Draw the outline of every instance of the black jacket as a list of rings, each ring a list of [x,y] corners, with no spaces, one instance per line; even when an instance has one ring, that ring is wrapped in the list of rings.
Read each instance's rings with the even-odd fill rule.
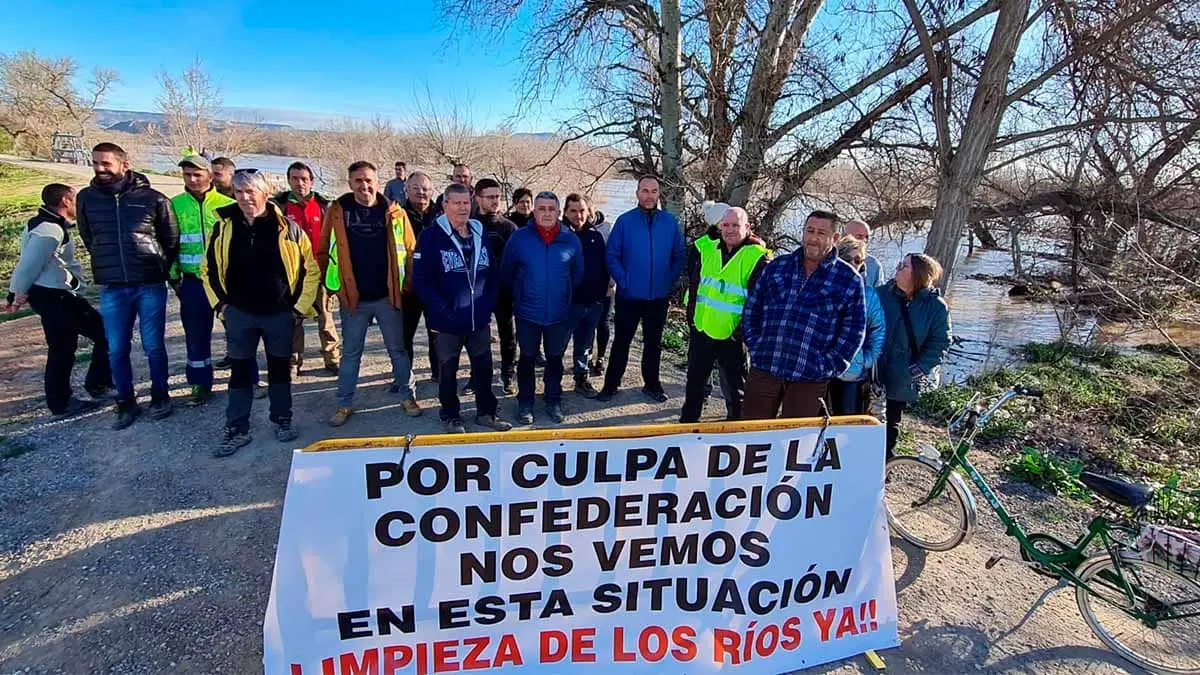
[[[79,234],[91,256],[94,283],[102,285],[117,284],[148,284],[168,281],[169,272],[179,253],[179,230],[167,197],[152,188],[148,179],[142,174],[130,171],[119,183],[109,186],[92,181],[90,186],[80,191],[77,198],[77,217]]]
[[[532,216],[521,214],[515,211],[510,211],[506,216],[518,229],[529,225],[532,221]]]
[[[494,260],[498,261],[502,259],[505,245],[517,227],[504,216],[497,214],[484,214],[476,212],[470,216],[483,225],[485,235],[488,241],[488,245]]]
[[[604,237],[593,225],[587,224],[579,228],[573,228],[569,221],[563,219],[563,227],[572,229],[579,239],[583,250],[584,268],[584,279],[574,290],[572,300],[573,304],[590,304],[602,302],[607,295],[610,279],[606,259],[606,245]]]
[[[402,205],[413,229],[414,236],[418,238],[423,230],[427,227],[435,225],[436,219],[442,212],[435,203],[431,203],[423,218],[414,205],[406,199]]]

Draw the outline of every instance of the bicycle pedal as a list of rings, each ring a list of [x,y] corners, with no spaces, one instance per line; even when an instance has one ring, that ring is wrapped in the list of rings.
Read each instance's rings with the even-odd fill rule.
[[[993,569],[996,565],[1005,559],[1005,556],[1001,555],[994,555],[989,558],[985,564],[985,569],[989,570]]]

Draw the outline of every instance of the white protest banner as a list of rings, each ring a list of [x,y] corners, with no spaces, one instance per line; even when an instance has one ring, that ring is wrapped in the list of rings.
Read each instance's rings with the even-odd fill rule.
[[[874,424],[833,424],[818,445],[820,427],[590,439],[580,429],[564,440],[526,440],[539,432],[509,434],[513,442],[363,449],[295,453],[287,491],[270,598],[264,625],[264,665],[268,675],[394,675],[488,670],[504,673],[567,673],[598,665],[606,672],[777,674],[897,645],[897,610],[885,511],[882,504],[884,427]]]

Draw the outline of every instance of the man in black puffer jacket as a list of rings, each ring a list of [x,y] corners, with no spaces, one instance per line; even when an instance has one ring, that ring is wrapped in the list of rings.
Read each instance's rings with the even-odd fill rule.
[[[94,283],[100,286],[100,312],[104,323],[114,384],[117,391],[117,420],[113,428],[122,429],[132,424],[141,413],[135,397],[130,358],[133,324],[137,318],[143,348],[148,360],[152,384],[150,414],[153,419],[164,419],[172,410],[168,392],[168,370],[165,343],[165,318],[169,272],[178,255],[180,234],[167,197],[154,189],[144,175],[130,170],[127,156],[123,149],[113,143],[100,143],[92,149],[94,180],[77,195],[78,232],[91,256]]]

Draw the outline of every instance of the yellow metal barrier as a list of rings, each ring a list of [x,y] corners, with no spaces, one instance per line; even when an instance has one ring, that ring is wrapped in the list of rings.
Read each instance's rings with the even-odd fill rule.
[[[785,419],[698,423],[692,424],[666,423],[643,425],[588,427],[496,432],[331,439],[315,442],[304,448],[303,452],[364,449],[419,447],[442,445],[466,445],[496,443],[514,443],[553,440],[595,440],[651,437],[684,433],[707,434],[776,430],[806,427],[821,427],[825,422],[824,418],[793,418]],[[830,417],[830,425],[880,425],[880,421],[872,415]]]

